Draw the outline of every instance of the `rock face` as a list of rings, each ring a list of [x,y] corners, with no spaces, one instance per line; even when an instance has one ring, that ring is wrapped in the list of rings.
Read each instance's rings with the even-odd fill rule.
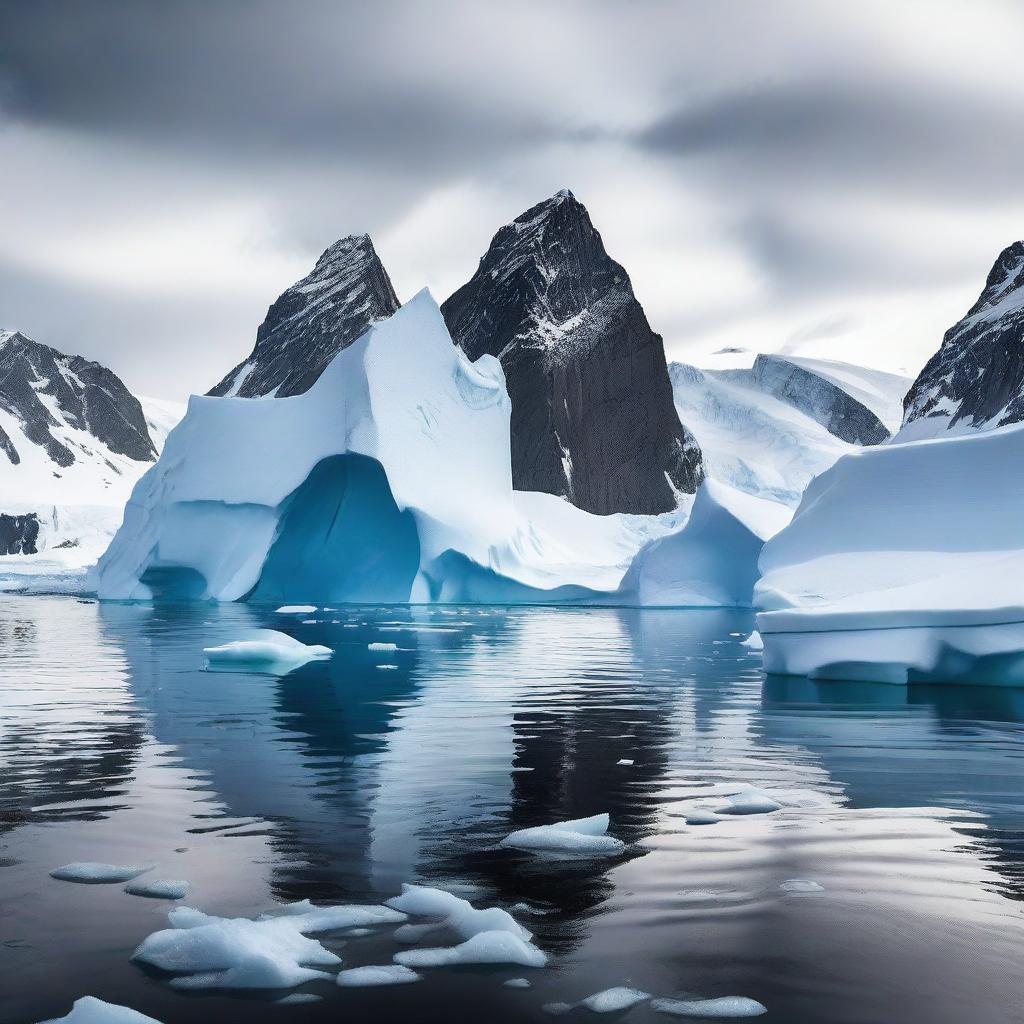
[[[87,439],[73,432],[84,432],[110,451],[140,462],[155,461],[156,453],[140,403],[109,368],[77,356],[69,356],[15,332],[0,332],[0,411],[12,416],[22,436],[18,444],[0,420],[0,458],[17,467],[27,454],[19,448],[27,442],[43,450],[55,467],[70,468],[77,460],[95,458],[97,452]]]
[[[11,515],[0,512],[0,555],[33,554],[37,553],[37,543],[40,525],[38,517],[35,513],[20,515]]]
[[[780,356],[762,354],[757,356],[749,374],[755,386],[809,416],[836,437],[851,444],[866,445],[880,444],[889,439],[890,433],[875,413],[838,386],[812,370]]]
[[[1002,251],[989,274],[983,291],[964,318],[946,332],[940,349],[928,362],[906,396],[904,404],[904,425],[899,437],[909,439],[939,436],[950,430],[984,429],[1024,421],[1024,241],[1018,241]]]
[[[333,244],[321,256],[312,272],[287,290],[273,303],[258,331],[254,351],[208,393],[213,396],[259,397],[270,395],[285,397],[307,392],[333,358],[363,334],[370,325],[393,315],[400,306],[394,289],[368,235],[351,235]]]
[[[512,404],[512,472],[515,489],[555,494],[592,513],[661,513],[677,507],[678,492],[693,492],[703,477],[699,445],[682,426],[676,413],[661,337],[652,331],[623,268],[608,256],[585,208],[566,190],[532,208],[497,232],[472,279],[441,305],[452,338],[473,360],[486,353],[500,358]]]

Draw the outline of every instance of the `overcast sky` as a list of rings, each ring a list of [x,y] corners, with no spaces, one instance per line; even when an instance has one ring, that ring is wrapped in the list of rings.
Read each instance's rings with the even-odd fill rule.
[[[208,388],[249,351],[268,304],[339,236],[369,230],[402,300],[429,284],[439,302],[470,276],[495,229],[535,202],[567,186],[586,204],[612,256],[622,262],[671,357],[698,361],[726,345],[817,354],[914,373],[976,296],[999,249],[1024,235],[1024,74],[1024,5],[1016,2],[727,2],[461,0],[342,2],[10,0],[0,6],[0,326],[109,364],[137,392],[173,398]]]

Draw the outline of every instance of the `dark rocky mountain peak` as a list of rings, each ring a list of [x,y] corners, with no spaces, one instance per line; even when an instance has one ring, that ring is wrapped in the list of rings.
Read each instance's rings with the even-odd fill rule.
[[[81,457],[95,458],[97,454],[71,432],[86,432],[113,452],[141,462],[156,460],[156,453],[140,403],[110,369],[80,356],[70,356],[34,341],[17,331],[0,331],[0,408],[14,417],[28,443],[41,447],[56,466],[67,467]],[[21,464],[23,455],[11,436],[0,427],[0,455],[14,465]]]
[[[609,257],[585,207],[566,189],[526,211],[496,233],[472,278],[440,307],[453,338],[472,360],[486,353],[500,358],[512,403],[512,470],[514,487],[562,495],[578,507],[596,513],[660,513],[676,507],[679,492],[693,492],[703,476],[698,444],[680,423],[674,404],[662,340],[650,327],[624,268]]]
[[[928,361],[904,400],[904,436],[915,437],[936,436],[951,428],[988,428],[1024,421],[1024,241],[1017,241],[1001,252],[989,273],[982,294],[962,319],[945,333],[940,350]]]
[[[308,391],[336,355],[363,334],[371,324],[389,317],[400,307],[397,296],[368,234],[348,236],[332,244],[321,256],[310,274],[286,290],[271,306],[257,333],[256,344],[250,356],[226,375],[208,394],[216,396],[257,397],[271,395],[286,397]]]

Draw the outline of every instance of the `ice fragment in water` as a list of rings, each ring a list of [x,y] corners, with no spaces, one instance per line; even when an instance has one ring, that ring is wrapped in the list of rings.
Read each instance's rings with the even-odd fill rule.
[[[152,866],[114,865],[114,864],[91,862],[74,862],[55,869],[50,872],[51,877],[61,880],[89,884],[106,884],[127,882],[150,870]]]
[[[182,899],[187,895],[190,887],[188,882],[180,880],[156,879],[155,880],[132,883],[125,887],[125,891],[129,894],[148,898],[173,900]]]
[[[676,1016],[704,1019],[748,1018],[762,1015],[768,1011],[764,1005],[753,999],[737,996],[730,996],[718,998],[691,1000],[656,999],[651,1002],[652,1008],[659,1012]]]
[[[609,826],[609,815],[605,813],[590,817],[523,829],[512,833],[500,841],[502,846],[531,851],[552,852],[582,856],[598,854],[617,854],[626,847],[623,842],[606,834]]]
[[[396,964],[376,966],[365,966],[342,971],[337,977],[337,985],[344,987],[371,987],[410,983],[422,980],[422,976],[409,968]]]
[[[63,1017],[42,1022],[42,1024],[161,1024],[157,1020],[125,1006],[109,1003],[91,996],[84,996],[75,1001],[70,1012]]]

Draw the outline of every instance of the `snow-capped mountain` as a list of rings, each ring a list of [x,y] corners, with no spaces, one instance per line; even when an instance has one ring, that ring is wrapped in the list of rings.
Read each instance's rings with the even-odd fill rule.
[[[17,556],[7,568],[29,561],[25,556],[43,556],[82,565],[98,556],[120,522],[123,506],[139,476],[155,461],[163,438],[181,413],[175,403],[156,401],[148,412],[109,368],[79,356],[69,356],[13,330],[0,332],[0,555]]]
[[[906,396],[904,423],[898,439],[909,440],[991,428],[1024,421],[1024,241],[1018,241],[1003,250],[991,269],[982,292],[965,317],[947,331],[939,351],[929,360]]]
[[[584,206],[566,189],[519,216],[496,233],[474,276],[440,307],[453,338],[472,360],[489,353],[501,361],[512,403],[512,472],[515,489],[562,495],[579,508],[596,513],[660,513],[676,508],[680,493],[692,493],[702,478],[700,449],[676,414],[661,336],[652,331],[624,268],[608,256]]]
[[[749,494],[796,506],[810,480],[831,466],[842,455],[857,448],[859,442],[842,438],[888,437],[889,428],[898,425],[902,399],[909,382],[906,378],[840,362],[792,357],[758,356],[753,368],[701,369],[682,363],[671,363],[669,368],[677,411],[700,444],[706,475]]]
[[[307,392],[338,352],[349,346],[372,324],[390,317],[400,307],[394,289],[368,235],[350,235],[334,243],[322,254],[311,273],[285,291],[271,306],[259,330],[252,354],[209,391],[209,395],[234,397],[289,396]]]

